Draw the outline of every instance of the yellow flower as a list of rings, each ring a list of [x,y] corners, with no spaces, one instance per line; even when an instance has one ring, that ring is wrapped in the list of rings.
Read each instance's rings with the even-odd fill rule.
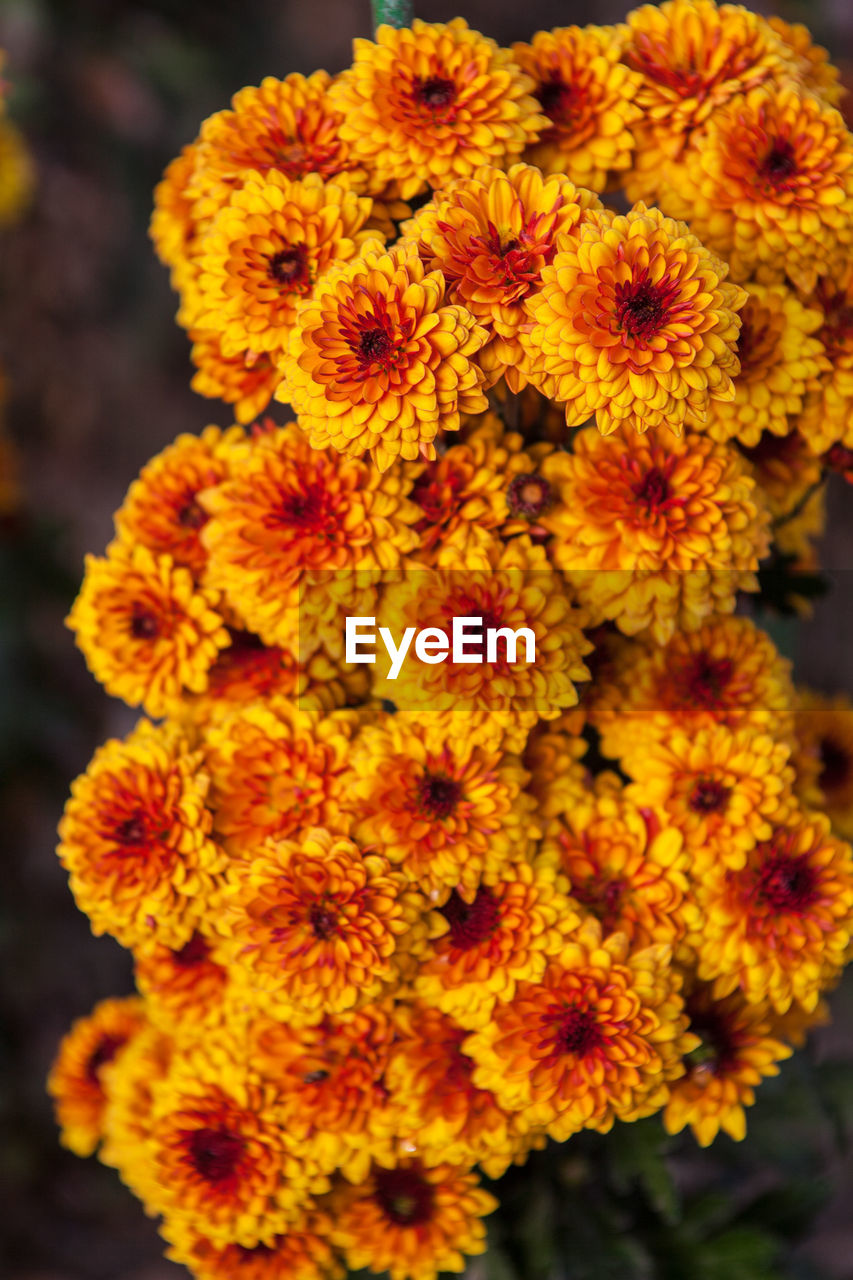
[[[725,281],[727,266],[705,249],[685,225],[639,203],[626,216],[590,213],[574,235],[560,240],[554,261],[542,269],[542,288],[525,301],[532,320],[519,334],[528,358],[528,378],[554,400],[564,402],[567,425],[579,425],[595,414],[599,430],[607,435],[623,423],[639,432],[663,424],[679,435],[685,425],[705,422],[711,400],[731,400],[734,395],[733,377],[739,368],[736,352],[739,322],[735,311],[747,300],[744,290]]]
[[[152,1024],[145,1023],[116,1057],[103,1065],[100,1072],[106,1098],[102,1124],[103,1139],[98,1158],[104,1164],[116,1168],[123,1182],[144,1202],[148,1200],[148,1192],[154,1175],[147,1144],[152,1102],[152,1088],[167,1074],[173,1051],[173,1040]]]
[[[775,13],[765,19],[774,32],[793,55],[797,73],[802,84],[831,105],[838,107],[847,90],[840,82],[840,71],[829,62],[829,55],[823,47],[814,44],[807,27],[799,23],[789,23]]]
[[[848,265],[838,272],[821,278],[809,302],[821,315],[823,321],[815,336],[823,343],[828,362],[806,400],[803,411],[796,425],[814,454],[823,453],[836,443],[849,447],[853,445],[853,267]]]
[[[480,412],[488,406],[482,391],[483,374],[473,361],[488,335],[466,308],[447,304],[445,279],[439,271],[426,271],[413,245],[398,245],[386,253],[379,242],[371,242],[356,261],[331,268],[317,284],[313,297],[301,303],[278,397],[292,404],[315,449],[330,445],[347,454],[360,457],[367,449],[381,472],[398,459],[435,458],[435,438],[439,432],[459,430],[461,414]]]
[[[531,93],[533,81],[522,72],[510,53],[470,28],[460,17],[446,24],[429,24],[415,18],[409,30],[383,25],[376,32],[376,43],[362,39],[354,40],[354,65],[337,79],[329,91],[329,101],[343,118],[338,130],[353,157],[369,169],[372,192],[389,187],[406,201],[430,185],[438,188],[452,177],[465,177],[485,162],[505,167],[520,154],[546,124]]]
[[[227,970],[213,958],[211,941],[197,929],[182,947],[170,948],[158,943],[138,946],[134,954],[134,972],[137,988],[145,998],[146,1012],[153,1025],[171,1036],[198,1035],[205,1026],[222,1022],[225,1015],[224,998],[228,980]]]
[[[193,214],[193,201],[187,190],[196,165],[197,147],[193,144],[184,147],[179,155],[170,162],[154,192],[154,208],[150,222],[149,233],[158,257],[163,264],[172,268],[172,286],[177,288],[186,275],[185,264],[192,250],[192,243],[197,233],[197,226]]]
[[[237,423],[248,424],[265,409],[281,379],[280,375],[268,354],[241,354],[235,357],[226,357],[222,351],[219,333],[190,327],[188,336],[192,342],[191,359],[197,370],[191,382],[192,389],[202,396],[220,399],[232,406]]]

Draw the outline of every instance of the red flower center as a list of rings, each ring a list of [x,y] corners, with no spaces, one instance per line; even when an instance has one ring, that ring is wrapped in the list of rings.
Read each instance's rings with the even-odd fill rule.
[[[318,532],[328,519],[329,511],[329,495],[325,487],[320,482],[306,485],[301,489],[282,495],[278,514],[281,521],[305,531]]]
[[[324,941],[329,939],[337,930],[337,913],[325,903],[318,903],[311,907],[309,914],[309,921],[316,936]]]
[[[733,668],[731,660],[727,658],[712,660],[707,653],[699,653],[686,677],[686,684],[689,695],[694,704],[703,708],[712,708],[718,704],[722,695],[732,678]]]
[[[667,477],[659,467],[653,465],[639,483],[633,486],[633,492],[639,503],[646,504],[649,514],[662,508],[670,498],[670,489]]]
[[[155,639],[159,633],[160,628],[158,620],[154,613],[140,604],[134,604],[131,619],[130,628],[133,635],[136,639]]]
[[[851,754],[840,744],[831,738],[825,737],[819,742],[819,752],[821,768],[818,781],[821,788],[826,794],[844,787],[851,779]]]
[[[534,473],[527,473],[516,476],[512,481],[507,491],[507,503],[510,513],[515,516],[521,516],[532,520],[537,518],[549,508],[553,501],[553,492],[548,482],[542,477]]]
[[[697,782],[689,798],[689,807],[695,812],[703,814],[718,812],[725,808],[731,790],[716,779],[701,778]]]
[[[102,1037],[89,1057],[86,1066],[86,1077],[92,1084],[99,1085],[99,1071],[102,1066],[113,1059],[118,1051],[126,1042],[125,1038],[106,1034]]]
[[[243,1138],[224,1128],[201,1128],[189,1134],[188,1146],[190,1159],[195,1169],[204,1180],[214,1184],[226,1181],[233,1177],[244,1150]]]
[[[139,845],[145,841],[147,834],[146,825],[141,814],[136,813],[121,823],[116,829],[116,838],[122,845]]]
[[[616,306],[615,315],[617,328],[633,339],[646,340],[654,336],[666,323],[675,286],[663,283],[653,284],[644,274],[639,279],[616,285],[614,292]]]
[[[303,285],[308,282],[308,265],[307,252],[304,245],[288,245],[268,258],[268,270],[271,277],[279,284],[287,286]]]
[[[359,351],[365,362],[370,363],[383,361],[391,349],[391,340],[387,332],[383,328],[375,327],[362,332],[359,342]]]
[[[578,85],[566,83],[562,78],[555,74],[550,79],[539,86],[537,96],[543,111],[554,123],[566,127],[576,122],[582,116],[585,96]]]
[[[178,511],[178,522],[182,527],[190,529],[197,529],[203,526],[207,519],[207,515],[196,501],[194,496],[190,496]]]
[[[434,1191],[432,1186],[421,1173],[414,1169],[378,1169],[374,1175],[375,1197],[385,1215],[394,1223],[401,1226],[412,1226],[428,1221],[432,1216],[434,1204]]]
[[[758,880],[758,894],[774,910],[780,912],[800,912],[809,907],[815,899],[817,887],[816,873],[805,856],[792,858],[779,854],[772,854],[760,869]]]
[[[491,890],[486,887],[480,887],[473,902],[467,903],[454,888],[449,899],[439,910],[449,924],[449,933],[451,945],[458,950],[466,951],[480,944],[492,935],[499,922],[499,905]]]
[[[461,783],[445,774],[433,774],[426,772],[420,780],[418,786],[418,807],[434,818],[441,819],[448,817],[455,810],[462,795]]]
[[[172,952],[173,963],[180,968],[191,968],[205,962],[210,954],[210,948],[202,935],[196,931],[189,941],[181,948]]]
[[[414,89],[414,97],[416,102],[435,113],[443,112],[455,102],[456,94],[456,87],[452,80],[436,76],[416,81]]]
[[[558,1044],[562,1052],[584,1057],[601,1042],[601,1035],[594,1016],[589,1010],[571,1009],[562,1021],[558,1034]]]
[[[760,166],[759,173],[772,186],[780,190],[790,189],[791,184],[790,180],[797,170],[797,165],[794,149],[790,141],[786,139],[777,139],[772,144]]]

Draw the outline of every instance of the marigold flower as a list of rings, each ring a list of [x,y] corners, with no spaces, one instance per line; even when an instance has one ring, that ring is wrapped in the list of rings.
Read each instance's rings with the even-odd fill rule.
[[[472,360],[489,336],[465,307],[447,304],[445,279],[439,271],[427,271],[412,244],[399,244],[385,253],[379,242],[369,243],[357,260],[332,268],[317,282],[313,296],[300,305],[277,398],[292,404],[315,449],[330,445],[353,457],[368,451],[381,472],[398,459],[434,458],[436,434],[460,428],[460,414],[484,411],[488,404],[482,392],[483,373]]]
[[[107,1098],[101,1078],[103,1067],[122,1053],[144,1027],[146,1019],[142,1001],[135,997],[104,1000],[97,1005],[90,1015],[77,1020],[62,1041],[48,1078],[47,1087],[53,1101],[62,1144],[79,1156],[88,1156],[94,1152],[104,1134],[103,1122]]]
[[[840,71],[830,63],[827,49],[813,43],[807,27],[799,23],[789,23],[776,14],[770,14],[765,20],[793,56],[799,79],[803,85],[831,105],[838,107],[847,91],[840,82]]]
[[[625,933],[634,949],[658,943],[676,944],[686,931],[681,909],[688,889],[685,873],[688,861],[679,830],[663,824],[658,812],[605,775],[599,775],[595,789],[579,799],[549,826],[541,851],[542,860],[563,874],[558,882],[585,911],[599,920],[604,934]]]
[[[528,861],[517,856],[496,870],[484,874],[475,894],[454,888],[447,899],[428,917],[429,943],[421,956],[414,982],[415,993],[426,1003],[453,1017],[462,1027],[473,1028],[486,1024],[497,1001],[511,999],[519,981],[539,981],[549,957],[559,952],[564,938],[581,923],[574,905],[558,887],[555,868],[544,857]]]
[[[338,132],[353,157],[364,164],[370,174],[371,190],[380,192],[388,186],[406,201],[430,186],[440,187],[453,177],[466,177],[485,162],[507,167],[547,124],[530,92],[534,82],[521,71],[509,50],[499,48],[494,41],[471,29],[460,17],[446,24],[430,24],[415,18],[409,30],[380,25],[374,42],[355,39],[353,66],[340,75],[329,91],[329,101],[342,117]]]
[[[405,241],[414,243],[428,271],[441,270],[447,283],[449,300],[466,307],[487,330],[491,339],[477,357],[490,386],[505,375],[509,388],[517,393],[526,383],[526,354],[519,342],[519,328],[527,319],[523,301],[540,285],[542,268],[554,259],[558,236],[572,234],[584,223],[588,210],[602,210],[601,202],[591,191],[579,189],[561,174],[546,178],[533,166],[519,163],[506,171],[488,165],[478,169],[470,178],[460,179],[441,191],[403,227]]]
[[[147,714],[157,717],[179,708],[183,691],[202,692],[206,687],[208,670],[229,638],[216,607],[217,595],[195,584],[190,571],[167,554],[155,555],[143,544],[112,542],[105,557],[86,556],[84,582],[66,621],[93,675],[109,693],[134,706],[142,705]]]
[[[797,421],[797,426],[814,454],[823,453],[834,445],[853,446],[853,333],[853,267],[847,266],[842,270],[820,279],[809,302],[822,316],[822,323],[816,335],[823,345],[829,362],[806,399],[803,412]]]
[[[838,835],[849,840],[853,837],[853,706],[847,697],[826,698],[801,688],[798,692],[798,703],[795,718],[796,751],[795,760],[799,773],[816,784],[817,794],[812,797],[815,805],[826,813]],[[798,786],[802,789],[802,776]]]
[[[561,240],[554,261],[542,269],[542,288],[525,301],[532,322],[519,333],[528,356],[530,381],[565,406],[567,425],[577,426],[595,414],[599,430],[606,436],[622,423],[642,433],[650,427],[667,426],[679,435],[684,425],[705,422],[711,400],[734,398],[733,378],[739,368],[735,349],[739,330],[737,310],[747,300],[744,290],[725,281],[727,266],[707,250],[685,225],[639,203],[627,215],[591,214],[572,236]]]
[[[530,44],[515,43],[512,51],[519,65],[535,82],[534,93],[549,123],[538,141],[529,147],[524,157],[546,173],[566,174],[573,182],[596,191],[604,190],[609,180],[630,167],[636,142],[633,128],[644,115],[636,97],[643,78],[620,61],[624,51],[624,27],[603,27],[591,25],[573,26],[535,33]]]
[[[677,629],[694,630],[712,613],[733,611],[738,590],[757,590],[756,569],[769,548],[769,516],[746,464],[734,451],[693,432],[678,438],[655,431],[640,436],[623,428],[612,437],[604,437],[592,426],[576,434],[573,454],[555,453],[543,461],[542,474],[556,491],[558,500],[540,521],[551,536],[548,550],[555,567],[564,571],[593,625],[610,619],[629,636],[649,628],[657,644],[667,643]]]
[[[243,1280],[279,1280],[286,1276],[288,1280],[344,1280],[344,1270],[336,1254],[323,1234],[308,1228],[325,1224],[312,1222],[310,1217],[306,1228],[290,1229],[284,1234],[274,1236],[271,1241],[251,1246],[236,1244],[216,1244],[203,1235],[165,1224],[164,1233],[167,1240],[174,1235],[174,1240],[166,1252],[166,1257],[189,1268],[196,1280],[232,1280],[237,1275]]]
[[[209,781],[202,769],[202,757],[174,726],[156,727],[142,720],[125,741],[111,740],[97,750],[85,773],[75,780],[59,826],[58,856],[69,874],[69,885],[79,908],[89,916],[93,934],[111,933],[125,947],[153,941],[177,948],[187,943],[207,909],[214,878],[223,866],[224,856],[210,839],[211,815],[205,804]]]
[[[289,1020],[315,1021],[324,1013],[337,1014],[371,1000],[398,975],[402,937],[417,923],[418,895],[405,889],[402,875],[392,871],[386,858],[374,853],[363,853],[353,841],[316,827],[294,839],[268,843],[252,851],[251,860],[231,862],[226,870],[219,927],[227,936],[226,946],[234,983],[248,985],[258,1006]]]
[[[259,436],[250,455],[230,479],[200,495],[200,503],[211,518],[202,531],[202,541],[208,553],[207,583],[221,592],[236,616],[268,645],[279,646],[304,661],[328,638],[340,647],[342,614],[369,615],[375,610],[377,571],[397,567],[418,542],[412,526],[419,512],[407,498],[412,482],[398,474],[382,478],[366,462],[339,458],[335,450],[314,450],[294,425]]]
[[[351,769],[341,782],[356,841],[366,848],[376,849],[400,868],[412,883],[434,900],[444,900],[453,888],[470,901],[476,892],[484,869],[498,870],[513,853],[524,854],[537,834],[533,799],[523,790],[528,777],[518,758],[469,740],[449,738],[439,749],[428,727],[394,715],[377,724],[364,726],[353,747],[344,749]]]
[[[192,389],[204,397],[220,399],[233,407],[234,415],[238,423],[247,424],[253,421],[267,406],[282,377],[268,354],[243,354],[230,358],[223,355],[219,333],[190,327],[189,334],[192,343],[191,358],[197,370],[191,382]]]
[[[680,976],[670,963],[670,949],[662,944],[631,953],[626,936],[618,932],[602,940],[599,923],[590,918],[549,964],[539,982],[520,982],[513,1000],[496,1005],[490,1023],[468,1036],[462,1047],[475,1061],[474,1084],[492,1091],[501,1107],[522,1112],[526,1123],[543,1126],[550,1137],[560,1142],[586,1126],[606,1133],[616,1119],[638,1119],[658,1109],[668,1099],[668,1082],[683,1073],[682,1056],[697,1044],[687,1031],[680,990]]]
[[[713,982],[714,998],[722,998],[738,988],[749,1003],[767,1001],[782,1014],[797,1000],[808,1011],[816,1008],[821,992],[842,969],[853,925],[853,855],[849,846],[830,835],[829,822],[822,814],[794,815],[751,851],[746,866],[737,872],[720,865],[710,869],[694,887],[702,922],[693,940],[699,955],[698,977]]]
[[[696,631],[677,631],[667,645],[660,647],[650,642],[622,642],[617,651],[618,659],[605,680],[592,687],[587,705],[590,720],[600,733],[602,753],[614,760],[643,743],[668,737],[676,728],[692,736],[698,729],[724,723],[732,730],[749,727],[784,740],[793,732],[794,693],[790,662],[781,656],[768,635],[747,618],[723,616],[709,620]]]
[[[228,980],[227,969],[214,958],[211,942],[197,929],[182,947],[171,948],[158,944],[137,947],[134,954],[134,971],[137,988],[145,998],[146,1012],[153,1024],[168,1034],[174,1036],[198,1034],[205,1025],[221,1022],[224,1016],[224,998]]]
[[[497,1207],[496,1199],[480,1187],[478,1177],[466,1166],[443,1164],[428,1168],[413,1160],[402,1160],[391,1169],[374,1168],[368,1180],[359,1186],[343,1186],[334,1191],[328,1202],[328,1212],[333,1224],[331,1242],[343,1251],[348,1268],[355,1271],[365,1266],[374,1272],[388,1272],[391,1280],[436,1280],[441,1271],[463,1272],[468,1257],[483,1253],[486,1249],[485,1228],[481,1219]]]
[[[775,1032],[773,1011],[763,1004],[749,1004],[737,992],[721,1000],[714,1000],[708,987],[698,985],[687,995],[685,1003],[690,1022],[690,1030],[701,1042],[685,1056],[685,1074],[671,1085],[670,1096],[663,1114],[663,1123],[668,1133],[675,1134],[689,1124],[699,1145],[707,1148],[721,1129],[738,1142],[747,1133],[744,1108],[754,1103],[754,1090],[763,1077],[778,1075],[778,1063],[791,1055],[791,1049],[780,1040]]]

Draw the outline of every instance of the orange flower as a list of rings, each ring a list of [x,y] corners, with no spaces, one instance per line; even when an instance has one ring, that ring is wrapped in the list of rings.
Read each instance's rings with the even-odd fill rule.
[[[576,434],[573,453],[558,452],[543,461],[541,472],[556,492],[557,502],[539,518],[551,537],[548,550],[555,567],[565,571],[593,625],[610,619],[629,636],[649,628],[657,644],[666,643],[677,630],[695,630],[711,613],[733,611],[738,590],[757,590],[756,569],[769,548],[769,517],[746,464],[734,450],[713,443],[707,436],[691,433],[678,438],[656,431],[640,436],[624,428],[607,438],[590,426]]]
[[[447,190],[442,190],[403,227],[404,240],[415,244],[428,271],[441,270],[447,283],[449,300],[466,307],[489,332],[490,341],[477,357],[490,386],[505,376],[510,389],[517,392],[526,382],[526,355],[519,341],[519,328],[527,319],[523,301],[540,285],[542,268],[553,260],[558,236],[572,234],[584,223],[588,210],[602,210],[601,202],[592,192],[577,188],[564,176],[545,177],[531,165],[515,164],[506,174],[499,168],[482,166],[469,178],[457,180]]]
[[[187,943],[208,908],[208,897],[225,857],[210,840],[211,814],[204,806],[209,780],[202,770],[202,757],[173,726],[156,727],[143,720],[125,741],[110,740],[97,751],[86,772],[75,780],[59,828],[58,856],[69,873],[69,884],[80,909],[88,914],[94,934],[112,933],[125,947],[155,941],[177,949]]]
[[[181,154],[170,162],[154,192],[154,209],[151,219],[149,233],[158,257],[163,264],[175,269],[185,262],[197,227],[192,212],[192,200],[187,189],[196,164],[197,146],[192,144],[183,148]],[[181,276],[173,274],[173,284],[176,288]]]
[[[636,97],[643,78],[619,61],[623,55],[625,27],[566,26],[535,34],[530,44],[514,43],[513,53],[521,68],[536,81],[534,93],[550,123],[538,142],[529,147],[525,158],[547,173],[565,174],[574,182],[597,191],[603,191],[609,180],[630,167],[635,143],[633,128],[644,115]]]
[[[203,1235],[167,1223],[163,1232],[170,1244],[165,1257],[189,1268],[196,1280],[233,1280],[238,1274],[241,1280],[310,1280],[344,1280],[344,1269],[324,1235],[328,1225],[322,1220],[312,1221],[318,1215],[310,1215],[307,1225],[273,1237],[271,1241],[251,1246],[236,1244],[217,1245]]]
[[[122,1180],[145,1203],[148,1199],[148,1191],[154,1175],[147,1144],[152,1104],[152,1088],[167,1074],[173,1051],[173,1043],[170,1037],[147,1022],[115,1057],[100,1069],[106,1100],[103,1116],[103,1140],[99,1155],[101,1163],[117,1169]]]
[[[391,1169],[374,1168],[369,1179],[360,1186],[343,1186],[334,1192],[327,1205],[332,1224],[331,1242],[343,1251],[347,1265],[353,1271],[367,1266],[372,1272],[388,1272],[391,1280],[436,1280],[440,1271],[463,1272],[467,1257],[483,1253],[486,1249],[485,1228],[480,1219],[498,1206],[494,1197],[480,1188],[477,1177],[468,1167],[443,1164],[426,1169],[418,1161],[402,1160]]]
[[[816,336],[823,344],[829,362],[806,399],[804,410],[796,424],[814,454],[823,453],[834,445],[853,446],[853,267],[848,265],[838,272],[820,279],[809,302],[823,318]]]
[[[668,1099],[668,1083],[684,1072],[680,1057],[697,1043],[689,1033],[679,993],[680,975],[671,967],[669,948],[661,945],[630,953],[624,933],[602,939],[599,923],[589,918],[574,940],[566,942],[559,957],[550,962],[540,982],[520,982],[513,1000],[496,1006],[491,1022],[468,1037],[462,1048],[475,1060],[474,1084],[492,1091],[501,1107],[522,1112],[526,1124],[543,1127],[558,1142],[585,1127],[607,1132],[616,1119],[635,1120],[656,1111]]]
[[[107,1099],[101,1075],[104,1066],[120,1055],[146,1025],[142,1001],[134,997],[101,1001],[89,1016],[77,1020],[62,1041],[47,1082],[48,1093],[52,1096],[62,1144],[79,1156],[88,1156],[94,1152],[104,1134],[104,1115]]]
[[[580,734],[586,716],[580,706],[554,722],[542,722],[531,731],[522,758],[524,766],[530,774],[528,789],[536,801],[536,812],[543,819],[552,818],[564,812],[587,793],[589,777],[588,771],[582,762],[587,750],[587,742]],[[569,716],[578,717],[577,725],[565,723]],[[594,651],[589,660],[594,663],[597,655]]]
[[[704,423],[711,399],[731,400],[735,394],[732,379],[739,367],[735,349],[740,325],[735,311],[747,300],[744,290],[725,281],[727,265],[707,251],[685,225],[639,203],[625,216],[591,213],[572,237],[561,240],[554,261],[542,269],[542,288],[525,302],[533,322],[519,334],[529,360],[528,378],[554,400],[565,402],[567,425],[576,426],[595,414],[599,431],[607,435],[623,423],[641,433],[654,426],[667,426],[679,435],[685,423]]]
[[[789,23],[776,14],[767,16],[768,24],[793,56],[799,79],[804,86],[833,106],[839,106],[846,92],[845,88],[840,82],[840,71],[829,62],[829,56],[826,49],[813,43],[810,33],[804,25],[799,23]]]
[[[179,708],[184,690],[200,692],[206,688],[208,671],[228,639],[221,615],[215,611],[218,596],[194,583],[191,572],[167,554],[154,555],[144,544],[112,542],[105,558],[86,556],[84,581],[66,623],[72,631],[91,671],[109,693],[134,706],[141,705],[149,715],[160,716]]]
[[[267,354],[251,355],[247,353],[227,358],[222,351],[219,333],[190,327],[189,337],[192,342],[191,358],[197,369],[191,383],[192,389],[202,396],[220,399],[232,406],[238,423],[248,424],[266,408],[282,377]]]
[[[380,242],[370,242],[356,261],[331,268],[318,282],[313,296],[300,305],[278,398],[292,404],[316,449],[330,444],[347,455],[360,456],[368,449],[381,472],[398,459],[434,458],[436,434],[460,429],[460,413],[476,413],[488,407],[481,389],[483,374],[472,360],[488,338],[467,308],[447,304],[445,279],[440,271],[426,271],[413,245],[401,244],[385,252]]]
[[[387,185],[406,201],[429,186],[439,187],[452,177],[466,177],[484,162],[506,166],[537,138],[539,129],[547,123],[530,93],[534,82],[520,70],[509,51],[499,48],[494,41],[468,28],[464,19],[456,18],[446,24],[429,24],[415,18],[409,30],[383,25],[376,32],[376,43],[362,39],[354,40],[354,65],[340,76],[329,91],[329,101],[342,117],[338,132],[353,156],[370,170],[372,191],[381,192]]]
[[[808,536],[814,536],[819,530],[809,518],[804,523],[791,513],[803,516],[810,507],[810,501],[803,502],[809,492],[818,490],[822,473],[821,461],[812,452],[800,432],[795,430],[781,436],[765,432],[754,446],[740,446],[752,466],[754,475],[773,519],[774,541],[781,551],[803,554],[808,546]]]
[[[169,948],[159,944],[141,946],[136,949],[134,969],[137,988],[145,998],[147,1013],[154,1025],[173,1036],[198,1034],[205,1025],[221,1022],[224,1016],[224,997],[228,981],[227,970],[213,958],[210,941],[197,929],[181,948]]]

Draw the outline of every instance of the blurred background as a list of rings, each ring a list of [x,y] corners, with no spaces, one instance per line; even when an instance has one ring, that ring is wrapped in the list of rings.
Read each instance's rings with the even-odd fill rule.
[[[99,999],[132,988],[128,957],[111,939],[93,939],[54,856],[55,830],[69,784],[104,737],[125,732],[136,717],[101,694],[62,624],[80,579],[85,551],[101,552],[112,533],[111,516],[141,465],[180,432],[230,420],[226,408],[190,393],[189,345],[173,320],[176,301],[146,237],[153,188],[168,161],[241,86],[293,71],[339,70],[351,61],[351,39],[371,32],[366,0],[0,0],[0,46],[6,50],[11,112],[33,151],[38,183],[32,205],[18,226],[0,235],[0,363],[9,381],[5,420],[19,455],[20,505],[0,518],[0,1275],[16,1280],[166,1280],[186,1273],[163,1261],[155,1228],[111,1171],[60,1150],[43,1084],[60,1035]],[[834,1021],[762,1091],[743,1147],[723,1137],[703,1155],[689,1139],[666,1143],[666,1186],[661,1182],[660,1135],[639,1127],[614,1176],[639,1237],[655,1236],[651,1271],[639,1252],[580,1257],[575,1274],[599,1280],[611,1274],[758,1280],[763,1277],[853,1277],[853,1053],[853,980],[833,996]],[[833,589],[788,639],[799,679],[825,692],[853,689],[853,504],[841,480],[831,490],[829,528],[821,556]],[[434,22],[458,13],[504,45],[556,25],[623,18],[624,0],[531,0],[523,6],[508,0],[417,0],[418,15]],[[848,0],[753,6],[808,25],[853,86],[853,3]],[[581,1176],[571,1197],[579,1227],[594,1217]],[[668,1205],[671,1186],[688,1207],[679,1227]],[[597,1159],[595,1140],[582,1153]]]

